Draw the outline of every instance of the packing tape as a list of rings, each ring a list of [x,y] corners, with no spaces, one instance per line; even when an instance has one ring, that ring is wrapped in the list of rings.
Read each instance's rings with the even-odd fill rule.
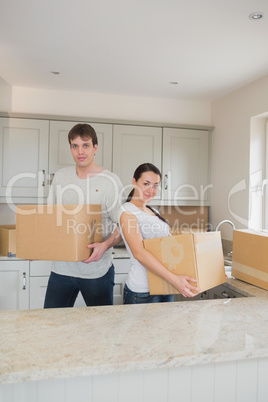
[[[268,282],[268,273],[259,270],[234,261],[232,263],[232,269],[247,275],[263,281],[266,282]]]
[[[196,252],[199,253],[203,253],[212,250],[218,249],[222,249],[222,246],[218,239],[214,239],[216,240],[204,242],[196,244]]]

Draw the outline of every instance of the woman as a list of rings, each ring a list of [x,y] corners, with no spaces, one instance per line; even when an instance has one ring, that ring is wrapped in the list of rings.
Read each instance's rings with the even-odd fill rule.
[[[143,247],[143,239],[162,237],[170,235],[169,230],[169,226],[165,220],[159,215],[157,211],[147,205],[157,194],[161,179],[161,174],[157,167],[150,163],[144,163],[137,168],[132,181],[133,189],[130,193],[126,203],[120,208],[119,217],[120,230],[130,257],[131,266],[124,290],[124,304],[167,302],[174,301],[174,295],[154,295],[150,296],[147,274],[147,269],[164,279],[172,285],[185,297],[193,297],[201,290],[188,282],[196,282],[195,279],[185,275],[175,275],[164,267],[162,263]]]

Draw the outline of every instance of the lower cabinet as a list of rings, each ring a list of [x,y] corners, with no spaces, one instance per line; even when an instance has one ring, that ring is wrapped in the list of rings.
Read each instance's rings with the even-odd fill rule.
[[[44,301],[49,277],[51,270],[51,261],[12,260],[8,261],[4,260],[0,262],[0,310],[7,310],[42,309],[44,305]],[[114,305],[123,304],[123,292],[124,286],[130,266],[130,262],[129,258],[115,258],[113,262],[115,269]],[[81,307],[86,305],[80,292],[75,303],[75,307]]]
[[[126,281],[130,266],[130,259],[128,258],[115,258],[114,257],[113,262],[115,269],[115,276],[114,297],[114,304],[116,305],[123,304],[123,294],[124,286]]]
[[[8,261],[0,261],[0,310],[24,310],[29,308],[29,263],[28,261],[12,260]]]

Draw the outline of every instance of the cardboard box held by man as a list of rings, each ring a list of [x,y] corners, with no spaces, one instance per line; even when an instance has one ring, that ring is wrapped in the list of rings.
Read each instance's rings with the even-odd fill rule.
[[[68,261],[83,261],[89,257],[90,251],[86,246],[89,244],[102,241],[102,224],[101,205],[96,204],[94,205],[21,205],[16,208],[16,256],[19,258],[35,260]]]

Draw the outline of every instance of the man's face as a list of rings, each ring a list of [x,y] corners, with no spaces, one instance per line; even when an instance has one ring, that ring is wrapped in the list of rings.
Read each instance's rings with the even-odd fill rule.
[[[85,139],[80,138],[79,136],[72,140],[71,139],[71,143],[70,147],[73,158],[75,162],[78,167],[86,167],[93,163],[94,161],[94,156],[97,150],[97,145],[93,146],[92,140],[91,138]]]

